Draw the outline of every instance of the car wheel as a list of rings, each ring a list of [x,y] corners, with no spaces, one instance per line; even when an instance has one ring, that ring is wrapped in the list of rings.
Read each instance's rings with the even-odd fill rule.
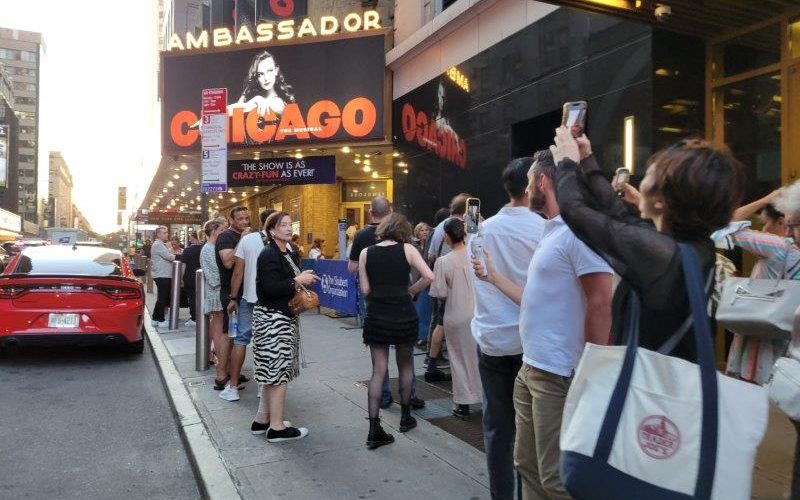
[[[123,345],[123,349],[126,353],[137,354],[142,354],[144,351],[144,339],[139,339],[141,340],[133,342]]]

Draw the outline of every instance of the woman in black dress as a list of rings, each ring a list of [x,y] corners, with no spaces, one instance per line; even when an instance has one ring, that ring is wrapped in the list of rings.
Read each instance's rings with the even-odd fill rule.
[[[416,427],[416,420],[410,415],[410,402],[413,376],[412,351],[418,332],[418,318],[411,297],[429,285],[434,276],[418,251],[410,244],[412,228],[403,215],[394,213],[377,227],[376,234],[379,243],[363,250],[359,257],[359,272],[361,291],[366,297],[366,312],[363,331],[363,340],[370,348],[373,368],[368,390],[368,403],[370,428],[366,444],[369,449],[392,443],[395,439],[380,426],[379,410],[383,381],[388,369],[389,345],[396,345],[396,360],[399,373],[402,414],[399,431],[404,432]],[[412,266],[422,277],[411,287],[409,278]]]

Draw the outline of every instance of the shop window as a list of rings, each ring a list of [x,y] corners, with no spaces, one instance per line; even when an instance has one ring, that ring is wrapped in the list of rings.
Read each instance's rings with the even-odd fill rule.
[[[731,149],[733,153],[746,167],[748,180],[746,199],[751,200],[764,195],[780,185],[781,177],[781,116],[782,110],[780,73],[775,73],[756,77],[722,87],[717,93],[716,99],[722,99],[721,105],[724,118],[724,141]]]
[[[733,76],[744,72],[780,62],[781,36],[780,25],[777,23],[718,44],[713,47],[713,76],[717,78]]]

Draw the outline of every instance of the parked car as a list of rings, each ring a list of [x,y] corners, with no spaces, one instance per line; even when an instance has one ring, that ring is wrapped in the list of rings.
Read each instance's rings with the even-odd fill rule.
[[[83,246],[35,246],[24,248],[18,255],[14,256],[0,275],[0,341],[0,346],[39,344],[49,345],[66,343],[83,345],[98,344],[115,344],[130,352],[141,353],[143,349],[144,292],[141,285],[124,255],[117,249]]]

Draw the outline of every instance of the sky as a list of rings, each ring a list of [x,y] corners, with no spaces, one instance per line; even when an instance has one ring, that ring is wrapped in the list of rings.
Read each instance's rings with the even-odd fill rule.
[[[137,208],[158,165],[158,124],[156,110],[156,71],[157,1],[150,0],[0,0],[0,27],[42,32],[47,50],[41,77],[40,114],[40,138],[46,151],[61,151],[73,175],[73,202],[87,218],[95,231],[104,233],[116,230],[117,187],[128,187],[128,212]],[[40,189],[47,183],[40,182],[39,198],[47,197]],[[47,163],[40,161],[40,178]]]

